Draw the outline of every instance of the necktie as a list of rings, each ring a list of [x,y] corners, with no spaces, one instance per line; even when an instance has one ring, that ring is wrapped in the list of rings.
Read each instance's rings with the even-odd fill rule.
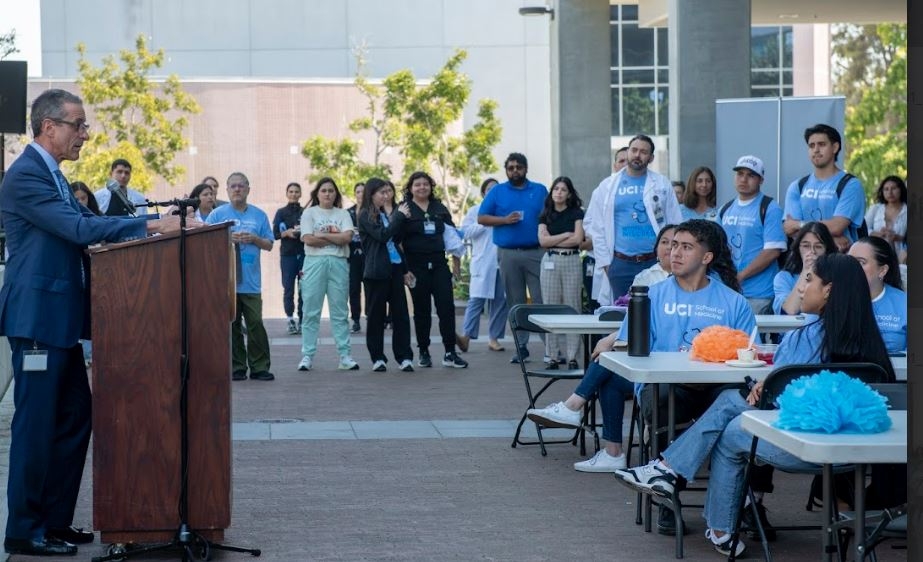
[[[69,186],[66,179],[60,169],[54,171],[54,175],[59,192],[63,200],[68,201],[67,193]]]
[[[71,189],[67,181],[60,169],[59,169],[54,171],[54,175],[59,192],[63,200],[71,206],[77,209],[76,202],[73,196]]]

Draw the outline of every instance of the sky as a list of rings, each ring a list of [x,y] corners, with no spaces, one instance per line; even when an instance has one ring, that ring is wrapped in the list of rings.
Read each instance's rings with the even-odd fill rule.
[[[41,57],[41,33],[40,0],[0,0],[0,34],[5,34],[14,29],[16,30],[16,38],[15,45],[20,51],[9,56],[6,60],[26,60],[28,64],[28,76],[33,77],[38,77],[42,75]]]

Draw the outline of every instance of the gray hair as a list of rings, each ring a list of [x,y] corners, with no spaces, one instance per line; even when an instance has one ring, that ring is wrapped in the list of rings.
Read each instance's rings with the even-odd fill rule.
[[[41,133],[42,124],[45,119],[60,120],[66,118],[66,113],[63,106],[67,103],[79,105],[83,104],[81,98],[67,91],[60,89],[49,89],[40,94],[34,101],[31,108],[31,125],[34,138],[38,137]]]
[[[231,180],[231,178],[236,177],[238,177],[242,179],[244,184],[248,186],[249,188],[249,180],[245,174],[241,172],[233,172],[228,176],[227,180],[227,184],[230,184]]]

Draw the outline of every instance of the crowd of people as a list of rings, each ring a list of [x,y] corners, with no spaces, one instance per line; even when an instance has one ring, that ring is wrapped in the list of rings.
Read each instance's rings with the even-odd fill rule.
[[[592,297],[602,304],[610,304],[635,284],[651,286],[650,350],[656,351],[688,351],[693,336],[707,326],[720,325],[751,333],[757,314],[804,315],[805,325],[782,336],[774,365],[869,361],[883,365],[893,379],[889,354],[904,355],[907,345],[907,298],[901,276],[901,261],[906,259],[906,184],[894,175],[880,182],[875,204],[866,213],[865,192],[858,179],[836,166],[842,143],[838,130],[820,123],[805,130],[804,137],[813,171],[789,184],[782,205],[760,190],[766,173],[760,157],[742,155],[733,169],[736,197],[718,206],[716,176],[708,167],[697,167],[674,194],[668,179],[645,168],[654,156],[653,142],[641,134],[630,140],[624,167],[602,181],[593,193],[583,223],[595,260]],[[711,464],[705,510],[706,536],[720,554],[730,555],[739,495],[752,436],[740,429],[740,412],[754,408],[762,388],[758,383],[748,395],[716,386],[676,386],[676,423],[698,420],[651,464],[629,469],[622,447],[622,429],[625,401],[635,395],[643,417],[649,421],[654,407],[666,408],[666,387],[655,400],[648,386],[634,384],[593,362],[569,399],[527,411],[530,419],[545,427],[579,428],[584,404],[597,397],[603,416],[603,449],[573,466],[577,471],[614,473],[631,485],[666,497],[678,492],[708,458]],[[788,469],[800,464],[795,458],[763,442],[756,453],[760,461]],[[630,318],[624,319],[620,331],[598,341],[592,356],[625,345]],[[771,537],[775,535],[762,505],[763,493],[772,487],[758,476],[751,484],[757,499],[756,513]],[[661,505],[657,528],[663,534],[678,533],[673,512]],[[687,306],[688,314],[676,314],[677,303],[708,306]],[[746,547],[740,541],[733,550],[739,556]],[[854,290],[864,282],[868,292]],[[743,515],[745,521],[753,516],[749,509]]]
[[[321,315],[326,301],[341,371],[360,369],[351,352],[350,334],[360,332],[364,293],[366,344],[374,373],[388,370],[383,332],[392,329],[392,358],[400,372],[433,367],[430,334],[434,304],[442,343],[442,367],[467,368],[461,354],[478,335],[481,314],[488,311],[488,349],[501,352],[508,308],[523,303],[566,304],[580,311],[588,301],[609,306],[636,284],[651,287],[650,350],[686,350],[697,332],[717,324],[751,333],[757,314],[805,315],[805,326],[783,335],[774,364],[872,361],[893,374],[888,356],[907,350],[907,299],[899,270],[906,257],[907,186],[899,176],[884,178],[869,210],[860,180],[836,166],[842,143],[837,129],[819,123],[803,133],[813,171],[789,184],[782,205],[761,191],[766,169],[758,156],[742,155],[733,169],[736,196],[718,207],[716,174],[705,166],[695,168],[685,182],[673,182],[649,168],[656,151],[652,138],[639,134],[617,153],[613,173],[598,184],[585,208],[571,179],[561,175],[547,187],[529,179],[526,155],[512,152],[504,162],[506,181],[484,180],[481,200],[456,228],[451,212],[438,198],[436,181],[422,170],[410,174],[400,193],[388,178],[371,178],[355,186],[356,206],[346,210],[339,185],[329,176],[316,181],[303,208],[301,187],[296,181],[285,186],[286,203],[272,218],[249,201],[250,179],[239,170],[227,176],[227,201],[218,200],[219,182],[209,175],[190,192],[199,203],[187,226],[229,222],[236,274],[236,316],[232,324],[232,380],[273,380],[269,340],[263,322],[260,257],[280,239],[283,304],[290,334],[302,337],[300,371],[314,369]],[[94,192],[81,182],[68,183],[58,164],[76,159],[89,136],[82,100],[63,90],[47,90],[32,103],[31,122],[34,140],[8,170],[0,198],[10,255],[0,299],[0,333],[10,340],[16,392],[11,438],[5,551],[16,554],[66,556],[95,537],[72,522],[90,434],[90,392],[84,362],[89,359],[86,246],[178,231],[180,218],[169,213],[150,221],[143,195],[130,188],[131,162],[114,160],[106,187]],[[569,399],[527,412],[531,419],[547,427],[578,427],[583,406],[597,396],[602,410],[604,448],[574,467],[581,472],[613,473],[633,485],[663,495],[676,494],[707,459],[712,463],[705,509],[706,536],[720,553],[729,555],[750,438],[740,427],[740,413],[755,406],[762,388],[758,383],[748,394],[711,387],[677,387],[676,421],[698,419],[650,465],[629,468],[621,445],[625,400],[636,396],[645,419],[667,403],[666,388],[659,397],[593,362]],[[457,332],[452,286],[464,239],[472,247],[470,296],[461,333]],[[580,342],[574,337],[546,337],[543,361],[548,369],[576,368]],[[798,460],[762,442],[756,454],[764,463],[793,467]],[[626,317],[619,332],[599,340],[591,357],[624,344],[631,319]],[[667,534],[680,532],[670,511],[662,508],[657,529]],[[528,360],[528,334],[519,334],[512,362]],[[417,362],[411,344],[408,290],[412,301]]]

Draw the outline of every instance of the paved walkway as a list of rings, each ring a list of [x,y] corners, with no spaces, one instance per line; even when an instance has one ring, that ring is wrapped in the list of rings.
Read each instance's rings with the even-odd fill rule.
[[[510,560],[673,560],[673,538],[644,533],[634,522],[635,496],[607,475],[577,473],[571,463],[582,459],[576,446],[552,445],[546,458],[534,447],[509,448],[513,429],[527,402],[518,368],[508,363],[511,351],[499,353],[488,351],[485,339],[473,343],[465,356],[471,368],[460,371],[439,366],[410,373],[395,372],[372,373],[362,333],[353,337],[353,353],[363,369],[349,372],[335,371],[336,359],[326,322],[321,336],[325,339],[311,372],[297,372],[300,338],[285,335],[282,320],[269,320],[275,382],[245,381],[233,382],[233,516],[225,537],[229,543],[262,548],[265,561],[362,560]],[[804,479],[778,474],[777,491],[766,499],[771,520],[789,524],[814,522],[819,514],[803,511],[807,484]],[[818,560],[819,533],[782,533],[772,550],[776,560]],[[685,511],[693,532],[686,540],[687,560],[723,560],[702,538],[704,527],[696,507]],[[11,401],[9,392],[0,404],[0,484],[5,488]],[[91,525],[91,466],[88,462],[75,524]],[[79,548],[78,561],[105,553],[99,542]],[[907,554],[884,547],[878,552],[882,561],[904,561]],[[574,387],[561,382],[546,401],[563,399]],[[214,558],[229,561],[253,559],[246,555],[221,553]],[[530,346],[533,358],[543,355],[536,341]],[[169,560],[177,557],[158,556],[138,560]],[[436,359],[442,347],[436,342],[431,351]],[[698,501],[691,492],[686,501]]]

